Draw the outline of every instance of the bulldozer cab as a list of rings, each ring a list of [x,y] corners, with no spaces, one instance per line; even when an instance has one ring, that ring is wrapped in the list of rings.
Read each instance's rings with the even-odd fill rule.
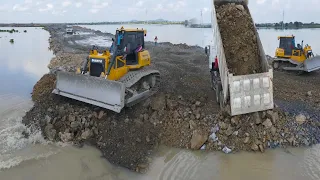
[[[296,48],[295,45],[295,37],[293,36],[280,36],[278,37],[279,43],[279,48],[283,49],[284,51],[284,55],[287,56],[291,56],[292,54],[292,50]]]
[[[136,49],[140,46],[142,46],[142,50],[145,47],[144,38],[146,35],[146,30],[140,29],[126,29],[122,28],[116,32],[116,37],[117,41],[115,42],[118,47],[118,55],[121,55],[125,57],[127,66],[128,65],[134,65],[138,64],[138,55],[136,51]]]

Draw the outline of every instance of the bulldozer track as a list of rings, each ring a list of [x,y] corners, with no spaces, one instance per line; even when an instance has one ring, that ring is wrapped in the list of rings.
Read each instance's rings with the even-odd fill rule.
[[[298,75],[300,75],[304,73],[301,71],[289,71],[282,68],[287,67],[297,67],[298,65],[290,63],[289,61],[283,61],[280,59],[275,59],[272,63],[272,67],[275,71],[288,73]],[[275,67],[275,65],[276,63],[277,64],[276,66],[278,67]]]
[[[155,81],[155,85],[150,88],[148,93],[144,95],[140,98],[131,102],[127,102],[129,98],[126,97],[126,101],[125,105],[126,107],[130,107],[146,99],[154,94],[159,90],[160,84],[160,80],[161,80],[160,76],[160,72],[156,70],[148,68],[144,68],[137,71],[131,71],[127,73],[124,77],[118,81],[124,83],[126,88],[127,92],[134,91],[131,88],[136,85],[144,79],[142,78],[150,77],[154,76],[156,78]]]

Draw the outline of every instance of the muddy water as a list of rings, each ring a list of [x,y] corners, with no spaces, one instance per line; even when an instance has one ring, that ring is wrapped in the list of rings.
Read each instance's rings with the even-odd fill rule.
[[[30,97],[34,83],[45,73],[48,72],[47,66],[49,62],[52,57],[52,52],[48,51],[48,42],[49,34],[45,31],[40,28],[14,28],[19,30],[20,33],[12,33],[12,34],[5,32],[0,33],[0,50],[1,54],[0,59],[0,82],[2,83],[0,87],[0,95],[3,94],[10,93],[22,96],[27,98]],[[10,39],[14,39],[14,43],[9,43]],[[12,29],[10,28],[0,28],[1,29]],[[22,32],[27,29],[27,33]]]
[[[0,59],[0,80],[1,84],[0,89],[0,179],[30,179],[39,180],[46,179],[50,180],[63,179],[73,180],[90,179],[113,179],[117,180],[136,179],[146,180],[151,179],[223,179],[229,180],[244,179],[256,179],[267,180],[271,179],[298,180],[302,179],[311,180],[320,179],[320,145],[307,149],[269,150],[265,153],[250,153],[224,154],[219,152],[209,153],[202,151],[194,152],[183,150],[162,147],[156,156],[149,171],[146,175],[140,175],[112,165],[103,158],[98,150],[86,146],[80,149],[64,144],[46,142],[39,131],[35,131],[28,137],[24,137],[23,132],[31,131],[21,123],[21,118],[28,109],[33,105],[30,99],[30,93],[34,84],[47,71],[46,67],[53,54],[48,50],[48,33],[40,29],[28,28],[28,34],[0,34],[0,50],[2,55]],[[14,44],[8,43],[11,38],[16,39]],[[27,28],[19,28],[20,31]]]
[[[33,106],[30,96],[33,86],[44,73],[48,72],[47,65],[50,60],[53,56],[52,52],[48,51],[48,42],[49,34],[40,28],[15,28],[21,33],[0,33],[0,50],[1,54],[0,59],[0,131],[0,169],[9,168],[16,165],[25,160],[39,156],[36,152],[26,155],[19,153],[19,151],[36,143],[44,144],[45,142],[39,131],[35,131],[26,139],[22,133],[30,131],[21,123],[23,114]],[[15,43],[9,43],[10,39],[14,39]],[[10,28],[0,28],[1,29],[12,29]],[[27,33],[22,32],[27,29]]]
[[[76,180],[85,180],[89,179],[94,180],[150,180],[148,179],[161,180],[173,179],[190,180],[196,179],[209,180],[215,179],[224,180],[240,180],[244,179],[277,180],[318,180],[320,177],[320,147],[318,146],[308,149],[301,149],[275,150],[268,151],[264,154],[243,153],[233,154],[194,152],[176,149],[170,149],[163,147],[155,158],[149,171],[144,175],[137,174],[122,168],[116,167],[110,164],[100,156],[100,152],[94,148],[85,146],[84,148],[79,149],[68,146],[64,147],[59,147],[51,145],[47,145],[40,148],[36,146],[27,148],[20,153],[24,155],[32,151],[42,155],[42,156],[25,161],[13,168],[0,172],[1,179],[10,179],[14,180],[27,179],[40,180],[44,179],[51,180],[61,179]]]
[[[310,179],[314,180],[320,178],[320,146],[316,146],[309,149],[301,149],[275,150],[268,151],[264,154],[258,153],[245,153],[245,152],[234,154],[210,153],[198,152],[182,151],[174,149],[169,150],[165,149],[161,152],[165,155],[157,158],[149,174],[150,179],[157,179],[161,180],[166,179],[182,179],[186,180],[197,179],[204,179],[235,180],[242,179],[279,180],[291,180]]]

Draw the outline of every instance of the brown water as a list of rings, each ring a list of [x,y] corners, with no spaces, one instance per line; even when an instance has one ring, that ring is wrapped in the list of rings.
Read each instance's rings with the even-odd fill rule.
[[[48,154],[48,156],[44,156],[27,160],[12,168],[0,172],[0,179],[5,179],[20,180],[24,179],[41,180],[55,180],[59,179],[74,180],[135,180],[146,180],[150,179],[161,180],[175,179],[188,180],[198,179],[205,180],[219,179],[220,180],[247,180],[251,179],[268,180],[320,180],[320,146],[316,146],[308,149],[290,149],[285,152],[281,149],[268,151],[264,154],[256,153],[243,153],[233,154],[193,152],[183,150],[163,148],[157,157],[155,158],[150,170],[144,175],[137,174],[122,168],[115,167],[102,158],[99,151],[91,147],[86,146],[80,149],[68,146],[63,147],[55,145],[36,145],[25,149],[19,154],[27,154],[31,151],[40,154]]]
[[[153,179],[158,180],[177,179],[186,180],[190,179],[213,180],[248,180],[252,179],[267,180],[320,180],[320,145],[309,148],[304,148],[267,150],[264,154],[243,152],[234,154],[224,154],[220,152],[213,152],[195,151],[197,152],[162,147],[155,158],[149,171],[144,175],[137,174],[122,168],[115,167],[102,157],[100,152],[94,148],[86,146],[80,149],[64,144],[46,142],[39,131],[34,132],[26,139],[21,133],[30,130],[21,123],[21,118],[33,105],[30,99],[30,93],[35,82],[47,71],[46,67],[52,56],[51,52],[47,51],[49,34],[39,29],[30,29],[27,34],[5,34],[0,40],[1,51],[4,56],[0,56],[0,79],[2,83],[0,87],[0,180],[64,180],[132,180],[146,180]],[[10,35],[16,39],[16,43],[9,44]]]

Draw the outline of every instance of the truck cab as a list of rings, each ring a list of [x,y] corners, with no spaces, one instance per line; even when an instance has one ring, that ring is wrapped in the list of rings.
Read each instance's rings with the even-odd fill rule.
[[[66,34],[73,34],[74,30],[73,32],[73,26],[71,25],[67,25],[66,30]]]

